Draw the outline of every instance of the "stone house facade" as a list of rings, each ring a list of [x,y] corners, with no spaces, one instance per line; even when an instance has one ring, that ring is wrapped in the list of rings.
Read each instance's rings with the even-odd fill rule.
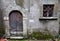
[[[17,37],[19,36],[20,38],[25,37],[27,37],[27,32],[31,32],[39,30],[40,31],[45,32],[43,31],[47,28],[51,33],[55,35],[58,34],[59,30],[59,18],[60,8],[59,3],[60,5],[59,1],[60,2],[59,0],[0,0],[0,8],[2,12],[3,13],[1,13],[3,17],[3,21],[5,29],[5,33],[6,33],[8,38],[12,38]],[[20,23],[21,25],[22,26],[19,25]],[[18,36],[15,35],[18,34]],[[23,34],[23,36],[20,35]],[[21,27],[23,28],[18,28]],[[14,21],[15,21],[15,22],[14,23]],[[14,28],[15,27],[17,28]],[[19,30],[20,29],[22,30]],[[11,35],[11,36],[10,37],[10,35]]]

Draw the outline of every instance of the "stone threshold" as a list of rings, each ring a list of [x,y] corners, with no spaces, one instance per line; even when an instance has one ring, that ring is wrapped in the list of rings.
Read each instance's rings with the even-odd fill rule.
[[[10,39],[23,39],[25,37],[19,36],[17,37],[13,36],[15,37],[10,37]]]

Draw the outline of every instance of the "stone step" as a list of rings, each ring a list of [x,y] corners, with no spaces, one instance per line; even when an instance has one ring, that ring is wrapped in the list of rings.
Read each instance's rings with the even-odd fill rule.
[[[25,37],[20,36],[16,37],[15,35],[14,37],[10,37],[10,39],[23,39]]]
[[[23,32],[10,32],[13,34],[23,34]]]

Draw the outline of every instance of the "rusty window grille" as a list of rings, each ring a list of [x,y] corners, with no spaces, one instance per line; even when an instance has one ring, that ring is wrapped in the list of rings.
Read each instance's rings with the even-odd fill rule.
[[[54,5],[55,4],[44,4],[43,7],[43,17],[53,17]]]

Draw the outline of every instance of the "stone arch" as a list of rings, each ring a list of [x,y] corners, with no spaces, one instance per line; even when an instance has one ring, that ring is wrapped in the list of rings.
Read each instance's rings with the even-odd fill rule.
[[[12,10],[9,14],[10,17],[11,13],[15,12],[19,12],[23,17],[23,14],[18,10]]]
[[[20,35],[20,32],[23,32],[23,16],[21,12],[17,10],[14,10],[10,12],[9,17],[9,21],[10,31],[9,29],[10,35],[14,36],[12,35],[16,34],[15,35],[17,34]]]

